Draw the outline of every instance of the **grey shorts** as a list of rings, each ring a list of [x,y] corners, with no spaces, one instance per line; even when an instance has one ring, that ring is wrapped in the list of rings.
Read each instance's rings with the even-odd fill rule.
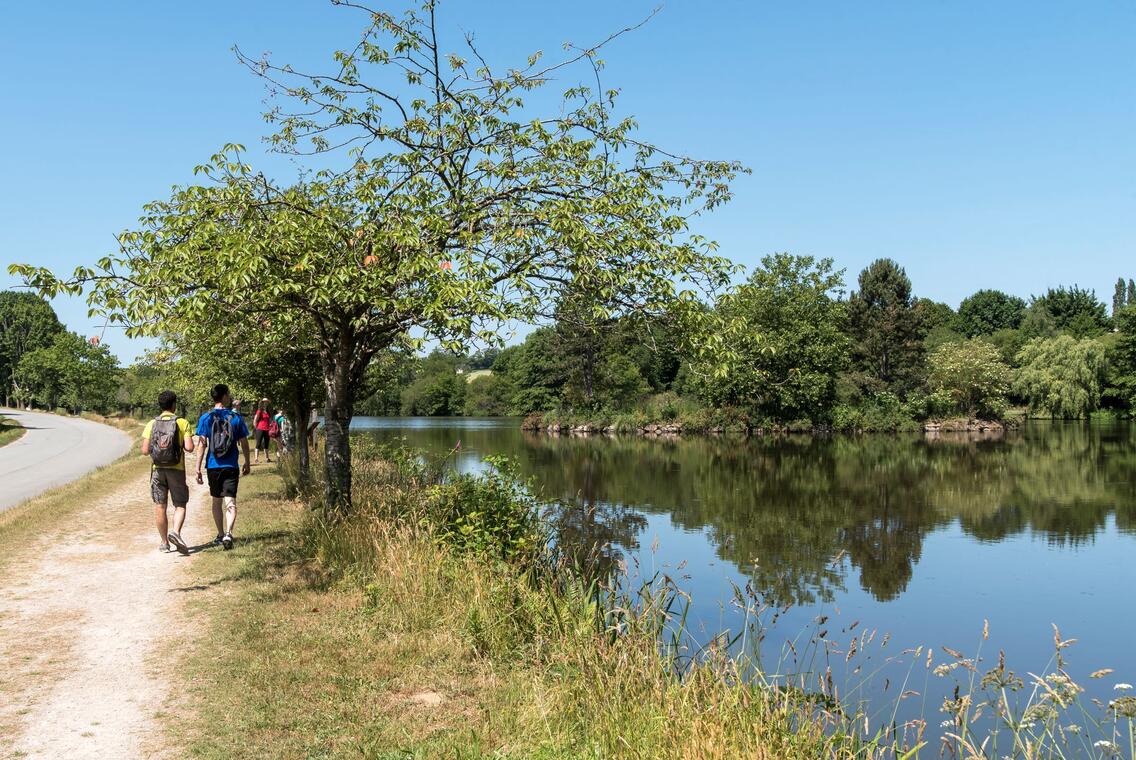
[[[167,504],[167,495],[176,507],[183,507],[187,505],[189,498],[189,490],[187,484],[185,470],[172,468],[153,468],[150,482],[152,499],[153,503],[163,505]]]

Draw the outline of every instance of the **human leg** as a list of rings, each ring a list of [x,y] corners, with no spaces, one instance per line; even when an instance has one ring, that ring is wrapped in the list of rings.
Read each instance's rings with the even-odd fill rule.
[[[168,529],[167,514],[167,508],[166,504],[155,503],[154,508],[155,522],[157,530],[160,536],[160,544],[167,544],[167,533]]]
[[[235,468],[220,468],[209,470],[210,491],[213,498],[213,514],[223,546],[227,549],[232,547],[232,531],[236,518],[236,499],[239,481],[239,471]]]
[[[150,480],[151,496],[154,506],[155,525],[160,536],[160,545],[168,549],[167,536],[168,527],[167,516],[167,507],[169,492],[167,484],[158,469],[152,471]]]
[[[188,555],[188,547],[182,539],[180,535],[184,523],[189,496],[185,470],[171,468],[163,470],[162,476],[169,489],[170,497],[174,507],[172,529],[168,534],[169,542],[177,548],[180,553]]]
[[[235,523],[237,512],[236,497],[224,497],[223,500],[225,516],[225,533],[231,535]]]
[[[214,497],[212,500],[212,513],[218,536],[224,535],[224,517],[222,501],[221,497]]]

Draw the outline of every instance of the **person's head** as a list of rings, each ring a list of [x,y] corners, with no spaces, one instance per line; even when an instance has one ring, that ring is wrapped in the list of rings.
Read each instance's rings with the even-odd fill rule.
[[[228,405],[230,403],[231,399],[230,391],[227,385],[220,383],[213,386],[210,393],[212,401],[216,404]]]
[[[233,410],[238,411],[241,409],[242,403],[242,399],[237,399],[231,402],[231,406]]]
[[[269,398],[262,398],[260,402],[260,409],[267,412],[269,404]]]
[[[161,411],[166,412],[170,412],[174,411],[177,401],[177,396],[173,391],[165,390],[158,395],[158,405]]]

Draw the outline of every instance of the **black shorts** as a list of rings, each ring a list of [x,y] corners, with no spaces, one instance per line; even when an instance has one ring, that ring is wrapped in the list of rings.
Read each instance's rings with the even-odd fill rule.
[[[255,429],[255,449],[265,451],[269,450],[269,444],[270,438],[268,430]]]
[[[208,483],[211,496],[215,498],[231,497],[235,498],[237,495],[239,479],[239,470],[235,468],[212,468],[207,470]]]

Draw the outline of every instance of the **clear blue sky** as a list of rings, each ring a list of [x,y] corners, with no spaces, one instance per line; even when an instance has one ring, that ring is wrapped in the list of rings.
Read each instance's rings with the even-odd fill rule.
[[[998,0],[832,2],[695,2],[672,0],[649,25],[608,50],[606,84],[624,89],[623,109],[641,119],[645,136],[667,147],[700,156],[742,160],[754,171],[737,182],[735,201],[703,222],[699,231],[720,241],[723,253],[748,266],[774,250],[833,257],[852,280],[875,257],[890,256],[906,267],[917,294],[955,304],[978,287],[995,287],[1026,296],[1063,283],[1092,287],[1107,302],[1117,275],[1136,278],[1136,4],[1129,0]],[[226,141],[242,142],[259,152],[263,90],[232,58],[233,43],[254,54],[270,49],[278,60],[312,65],[353,38],[360,19],[327,3],[199,0],[193,3],[17,3],[0,10],[0,66],[5,82],[0,138],[4,151],[0,204],[0,265],[27,260],[66,270],[113,250],[113,234],[134,222],[142,204],[191,179],[191,169]],[[461,28],[476,32],[481,48],[498,64],[520,63],[535,48],[554,55],[564,41],[591,42],[650,13],[655,0],[551,2],[453,0],[442,7],[444,36],[457,48]],[[71,328],[88,335],[97,329],[81,302],[58,301],[55,306]],[[130,360],[140,347],[109,331],[107,340],[122,359]],[[3,273],[0,288],[14,283]]]

